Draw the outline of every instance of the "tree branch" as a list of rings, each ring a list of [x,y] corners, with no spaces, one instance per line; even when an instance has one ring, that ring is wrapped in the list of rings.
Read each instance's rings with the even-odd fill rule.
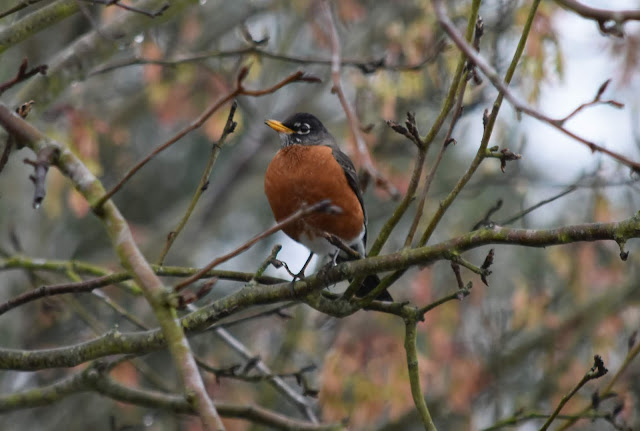
[[[154,157],[177,142],[192,131],[197,129],[203,125],[216,111],[227,103],[240,95],[258,97],[272,93],[289,84],[295,82],[307,82],[316,83],[321,81],[318,78],[306,75],[301,71],[292,74],[282,80],[276,84],[266,89],[260,90],[249,90],[244,88],[242,82],[249,72],[248,67],[244,66],[239,72],[234,90],[219,99],[207,108],[198,118],[167,141],[155,149],[128,171],[120,181],[99,199],[96,203],[92,205],[95,209],[99,208],[121,189],[128,180]]]
[[[28,79],[37,74],[46,75],[48,67],[47,65],[39,65],[28,70],[28,62],[27,58],[24,58],[15,77],[12,79],[0,84],[0,95],[12,87],[19,83]]]
[[[0,396],[0,412],[7,412],[21,409],[47,405],[60,401],[70,395],[84,392],[95,391],[104,396],[120,402],[182,414],[198,414],[193,406],[184,395],[162,393],[157,391],[132,388],[121,384],[109,377],[107,373],[114,365],[94,362],[87,369],[52,384],[42,387],[8,395]],[[284,430],[319,431],[345,430],[341,424],[315,424],[290,418],[270,410],[254,405],[224,403],[216,402],[215,406],[221,416],[246,420],[258,424]]]
[[[201,270],[174,286],[176,292],[181,290],[196,281],[203,276],[209,271],[218,265],[225,262],[247,250],[261,240],[309,214],[316,212],[335,212],[339,209],[331,204],[329,200],[317,202],[312,205],[303,205],[297,211],[275,225],[254,237],[236,249],[228,253],[213,260]]]
[[[172,59],[154,59],[138,57],[117,61],[92,71],[91,76],[110,72],[120,68],[138,65],[153,65],[174,67],[179,65],[202,61],[213,58],[241,57],[251,55],[258,56],[284,62],[303,65],[317,65],[332,66],[332,59],[328,59],[312,57],[302,57],[271,52],[261,48],[257,43],[247,47],[224,51],[209,51],[185,55]],[[443,48],[443,43],[437,43],[429,54],[415,64],[388,64],[384,58],[378,59],[341,59],[341,66],[356,68],[366,74],[373,73],[379,70],[385,70],[399,72],[408,72],[422,69],[426,65],[432,63],[436,60]]]
[[[600,355],[596,355],[594,358],[594,365],[583,377],[573,389],[566,395],[562,399],[554,411],[540,429],[540,431],[546,431],[564,406],[579,389],[590,380],[597,379],[605,375],[608,371],[605,367]]]
[[[119,52],[124,44],[131,40],[138,34],[153,25],[158,25],[172,17],[177,15],[186,8],[193,5],[193,0],[172,0],[170,9],[160,17],[152,20],[140,14],[124,12],[118,13],[104,25],[79,37],[48,62],[49,67],[46,78],[36,77],[27,82],[14,97],[9,105],[16,105],[26,100],[37,99],[40,107],[44,109],[74,82],[84,80],[89,70]],[[0,53],[20,41],[51,25],[77,12],[80,4],[79,0],[59,0],[49,5],[41,8],[0,32]],[[138,0],[135,6],[145,10],[155,10],[167,0]]]
[[[355,145],[356,152],[359,163],[369,176],[375,180],[376,184],[384,189],[394,198],[398,197],[399,193],[393,184],[378,171],[374,164],[362,134],[359,121],[352,106],[347,99],[342,88],[341,77],[341,52],[340,43],[330,6],[328,0],[323,0],[321,4],[328,28],[328,34],[331,41],[332,61],[331,65],[333,86],[331,91],[338,96],[341,105],[346,115]]]
[[[409,318],[405,320],[405,341],[404,345],[405,349],[410,383],[412,396],[422,422],[424,426],[425,431],[437,431],[432,419],[421,389],[420,383],[419,366],[417,352],[417,320]]]
[[[567,9],[571,10],[585,18],[595,20],[603,33],[613,35],[619,37],[623,36],[621,25],[630,20],[640,20],[640,10],[613,10],[596,8],[585,5],[575,0],[556,0],[556,3]],[[612,23],[614,25],[606,25]]]
[[[168,235],[167,240],[158,260],[157,264],[162,265],[166,256],[175,240],[185,226],[193,211],[200,197],[208,186],[210,176],[215,163],[228,135],[234,132],[237,124],[233,119],[237,108],[237,103],[235,99],[231,106],[226,123],[221,136],[212,146],[210,155],[195,192],[189,205],[184,215],[176,227]]]
[[[38,9],[6,27],[0,30],[0,55],[9,48],[45,29],[70,16],[78,11],[78,6],[75,0],[59,0]],[[31,97],[23,99],[24,100],[31,99]]]
[[[562,120],[553,119],[529,106],[523,102],[512,92],[508,86],[508,82],[502,81],[499,75],[489,64],[483,57],[479,55],[471,45],[459,33],[453,23],[447,15],[441,0],[434,0],[433,2],[438,20],[444,29],[461,51],[463,51],[491,82],[496,89],[510,102],[516,111],[524,113],[542,122],[547,124],[575,140],[586,145],[593,152],[600,152],[607,155],[630,168],[635,172],[640,172],[640,163],[631,160],[624,156],[592,142],[566,129],[562,124]]]
[[[209,327],[221,319],[256,305],[262,305],[303,298],[330,285],[359,275],[401,270],[417,265],[428,265],[436,261],[449,259],[452,252],[462,253],[475,248],[491,244],[505,244],[532,247],[545,247],[584,241],[612,240],[620,243],[631,238],[640,238],[640,213],[632,218],[618,222],[583,224],[545,230],[514,229],[497,226],[468,233],[441,243],[386,255],[345,262],[295,283],[287,282],[266,286],[261,285],[244,287],[233,293],[180,319],[180,324],[187,333],[196,333]],[[98,338],[74,345],[53,349],[31,350],[0,349],[0,369],[33,370],[56,367],[70,367],[95,359],[114,354],[143,354],[163,348],[167,342],[159,329],[146,332],[123,333],[112,331]],[[355,306],[353,313],[361,308]]]
[[[207,394],[189,345],[185,337],[183,329],[178,322],[175,308],[171,301],[170,294],[155,274],[135,243],[126,221],[113,202],[109,201],[95,214],[101,219],[112,241],[113,247],[125,268],[132,273],[152,308],[165,337],[174,362],[186,391],[193,393],[194,408],[199,412],[205,430],[225,430],[216,410]],[[24,144],[37,154],[53,149],[59,156],[50,161],[58,167],[61,172],[71,180],[76,188],[88,202],[92,202],[105,193],[100,182],[72,152],[51,140],[15,114],[4,105],[0,105],[0,123],[5,130],[16,138],[17,142]]]

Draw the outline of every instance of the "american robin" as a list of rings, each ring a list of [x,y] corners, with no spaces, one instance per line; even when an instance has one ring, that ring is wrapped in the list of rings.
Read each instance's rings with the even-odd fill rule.
[[[329,241],[323,233],[334,235],[360,254],[365,256],[367,218],[355,168],[348,156],[339,149],[334,138],[316,117],[307,113],[296,113],[284,121],[267,120],[266,124],[280,134],[281,148],[268,166],[265,177],[265,192],[276,220],[280,221],[295,212],[304,204],[312,205],[323,200],[329,200],[331,204],[339,208],[339,212],[309,214],[290,224],[283,229],[288,236],[307,247],[311,252],[308,262],[313,253],[331,256],[339,261],[351,259],[347,255]],[[356,294],[362,297],[374,289],[381,281],[376,275],[368,275]],[[392,301],[390,294],[385,291],[375,299],[384,301]]]

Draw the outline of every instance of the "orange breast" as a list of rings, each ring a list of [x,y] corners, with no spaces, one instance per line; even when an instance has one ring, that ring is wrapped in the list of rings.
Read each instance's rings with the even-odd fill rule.
[[[323,231],[333,234],[348,242],[355,240],[363,232],[364,218],[363,209],[356,195],[349,185],[345,174],[342,168],[332,155],[332,149],[327,146],[292,145],[279,150],[268,167],[265,177],[265,192],[276,220],[280,221],[296,211],[303,204],[313,204],[327,198],[343,211],[339,214],[310,214],[286,227],[284,232],[299,243],[303,232],[312,238]]]

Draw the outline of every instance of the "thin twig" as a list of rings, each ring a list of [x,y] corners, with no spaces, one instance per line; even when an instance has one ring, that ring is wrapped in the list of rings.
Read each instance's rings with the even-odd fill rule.
[[[593,99],[589,102],[584,103],[575,108],[571,113],[564,117],[555,121],[562,126],[570,119],[584,109],[588,107],[595,106],[603,104],[612,106],[619,109],[623,108],[624,104],[621,103],[612,99],[606,100],[601,99],[602,95],[606,90],[612,79],[607,79],[599,88],[596,94]]]
[[[289,84],[295,82],[307,82],[316,83],[321,82],[319,78],[306,75],[301,71],[292,74],[282,80],[276,84],[266,89],[260,90],[248,90],[243,87],[242,82],[248,73],[248,67],[243,67],[240,71],[236,80],[236,86],[231,92],[219,99],[207,108],[198,118],[167,141],[155,149],[148,155],[129,170],[121,180],[108,192],[97,201],[93,206],[95,209],[99,209],[108,200],[123,187],[126,182],[139,170],[157,155],[178,141],[192,131],[199,128],[207,120],[220,108],[228,102],[240,95],[244,95],[258,97],[272,93]]]
[[[315,212],[330,211],[335,211],[335,207],[332,206],[329,200],[324,200],[311,205],[307,205],[303,206],[297,211],[272,227],[257,235],[236,249],[224,255],[217,258],[212,261],[198,272],[179,283],[173,287],[176,292],[181,290],[204,276],[209,271],[218,265],[225,262],[247,250],[259,241],[307,215]]]
[[[296,404],[312,423],[318,423],[318,419],[306,398],[297,392],[280,377],[276,376],[270,380],[278,390],[284,394],[288,398],[296,403]],[[216,328],[216,333],[223,341],[243,357],[247,360],[255,358],[253,354],[229,332],[224,328]],[[263,374],[273,374],[267,365],[259,358],[255,364],[256,369]]]
[[[591,380],[599,378],[605,375],[608,371],[605,367],[600,355],[596,355],[594,358],[594,365],[583,377],[573,389],[566,395],[562,399],[554,411],[540,429],[540,431],[546,431],[556,417],[564,406],[582,386]]]
[[[631,160],[624,156],[599,145],[570,131],[562,126],[561,120],[553,119],[531,107],[517,97],[499,75],[483,57],[476,52],[474,48],[470,45],[458,31],[453,23],[447,15],[441,0],[433,0],[434,7],[438,20],[445,31],[451,38],[461,51],[463,51],[491,82],[496,89],[510,102],[516,111],[524,113],[542,122],[547,124],[566,135],[587,146],[593,152],[600,152],[607,155],[632,169],[634,172],[640,172],[640,163]]]
[[[447,302],[454,301],[459,301],[463,299],[471,293],[472,283],[470,282],[461,288],[459,288],[453,293],[443,297],[437,300],[418,309],[416,312],[421,318],[427,313],[432,310]]]
[[[600,398],[603,399],[614,394],[613,389],[615,384],[628,368],[633,361],[640,353],[640,343],[631,344],[631,338],[629,341],[629,347],[630,347],[624,360],[617,371],[600,393]],[[585,407],[575,416],[558,428],[558,431],[564,431],[569,428],[591,409],[594,408],[593,402]]]
[[[549,414],[538,412],[523,412],[519,411],[511,417],[503,419],[489,427],[483,429],[480,431],[496,431],[507,428],[511,428],[514,426],[526,421],[538,419],[548,419]],[[565,414],[564,415],[560,414],[556,416],[556,419],[568,420],[587,419],[593,422],[598,419],[606,420],[610,416],[610,412],[602,412],[604,413],[579,414],[575,415]]]
[[[214,165],[228,135],[234,132],[237,123],[233,120],[237,106],[237,101],[234,100],[229,111],[228,117],[221,136],[217,142],[212,145],[211,152],[203,173],[190,203],[184,215],[176,227],[169,233],[164,247],[157,262],[158,265],[162,265],[166,256],[175,240],[185,226],[191,215],[200,197],[206,188]]]
[[[133,7],[119,2],[121,0],[81,0],[87,3],[100,5],[107,6],[115,6],[131,12],[138,13],[142,15],[146,16],[150,18],[154,18],[159,16],[163,14],[171,5],[167,2],[162,5],[155,11],[152,12]]]
[[[374,164],[362,134],[359,121],[352,106],[347,99],[342,88],[341,77],[341,50],[338,35],[330,5],[328,0],[323,0],[321,4],[325,17],[331,42],[332,62],[331,66],[333,87],[331,91],[338,96],[341,105],[346,115],[347,119],[354,142],[358,161],[361,167],[366,171],[369,176],[375,180],[376,185],[381,187],[387,191],[393,198],[399,197],[399,193],[393,184],[378,171]]]
[[[273,53],[253,44],[252,46],[224,51],[208,51],[180,56],[174,59],[153,59],[138,57],[122,60],[92,71],[89,75],[96,75],[113,71],[120,68],[138,65],[153,65],[174,67],[182,64],[198,62],[213,58],[244,57],[242,56],[254,55],[285,62],[304,65],[318,65],[331,66],[333,60],[315,57],[301,57],[283,54]],[[386,70],[398,72],[407,72],[420,70],[426,65],[436,60],[445,45],[440,41],[434,45],[432,52],[428,54],[422,59],[414,64],[389,64],[383,59],[341,59],[341,66],[356,68],[366,74],[373,73],[378,70]]]
[[[418,154],[416,155],[411,178],[404,197],[381,229],[379,234],[367,255],[371,256],[377,256],[380,252],[385,243],[415,198],[415,194],[421,178],[428,147],[425,143],[420,140],[415,119],[414,113],[407,113],[407,120],[404,124],[413,126],[406,128],[407,134],[399,132],[415,143],[418,148]],[[418,137],[417,141],[413,133],[409,132],[413,128]],[[388,123],[390,127],[397,131],[394,127],[394,123]],[[344,299],[349,299],[346,295]],[[353,291],[355,292],[355,286]]]
[[[3,12],[0,12],[0,19],[5,18],[5,17],[17,12],[29,6],[30,5],[35,4],[43,0],[20,0],[20,3],[13,7]]]
[[[501,209],[503,204],[503,201],[500,197],[493,206],[489,208],[482,219],[476,223],[474,225],[471,230],[476,230],[483,226],[486,226],[490,224],[490,219],[492,215]]]
[[[38,74],[46,75],[48,69],[48,65],[39,65],[28,70],[28,62],[27,58],[24,58],[15,77],[3,83],[0,83],[0,95],[10,88],[21,82],[26,80]]]
[[[596,20],[600,29],[604,33],[623,38],[624,34],[621,24],[631,20],[640,20],[640,10],[613,10],[596,8],[585,5],[575,0],[556,0],[556,2],[562,6],[571,10],[585,18]]]
[[[571,193],[578,189],[574,184],[567,189],[547,199],[541,201],[507,219],[496,223],[503,226],[509,225],[535,210],[562,197]]]
[[[1,315],[12,309],[40,298],[69,293],[89,292],[97,288],[112,284],[114,279],[121,278],[109,275],[85,281],[75,282],[55,285],[43,286],[38,288],[21,294],[1,304],[0,305],[0,315]]]

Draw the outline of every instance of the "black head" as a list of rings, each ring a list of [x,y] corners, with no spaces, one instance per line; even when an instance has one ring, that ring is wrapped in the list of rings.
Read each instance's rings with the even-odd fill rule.
[[[266,124],[279,133],[283,146],[296,144],[307,145],[331,145],[335,143],[334,139],[321,122],[313,115],[306,113],[296,113],[282,122],[274,120],[267,120]]]

